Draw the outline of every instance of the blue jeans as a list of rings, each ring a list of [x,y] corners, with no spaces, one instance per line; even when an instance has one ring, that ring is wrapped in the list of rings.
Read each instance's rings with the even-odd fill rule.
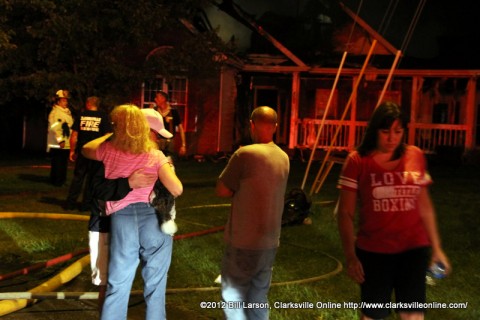
[[[276,248],[264,250],[245,250],[227,246],[224,255],[222,262],[221,278],[222,284],[222,298],[227,304],[227,308],[224,308],[225,318],[235,320],[252,320],[269,319],[269,314],[268,301],[267,297],[271,282],[272,270],[277,250]],[[260,305],[261,307],[250,308],[254,306]]]
[[[101,316],[101,320],[116,320],[127,319],[128,304],[131,288],[139,262],[142,262],[142,275],[144,282],[144,297],[146,304],[146,320],[166,319],[165,302],[167,275],[171,260],[173,240],[172,236],[164,234],[160,229],[160,225],[154,209],[147,203],[134,203],[111,215],[111,231],[110,254],[107,289],[105,301]]]

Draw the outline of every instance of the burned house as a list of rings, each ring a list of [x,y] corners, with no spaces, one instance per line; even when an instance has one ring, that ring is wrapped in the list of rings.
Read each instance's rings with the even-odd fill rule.
[[[321,128],[316,148],[321,149],[352,150],[359,142],[371,113],[379,102],[379,97],[399,103],[409,115],[410,121],[406,137],[408,143],[415,144],[428,153],[435,153],[445,148],[454,148],[463,152],[477,147],[480,140],[478,131],[478,87],[477,80],[480,70],[454,70],[414,67],[408,68],[409,64],[401,54],[402,64],[400,68],[392,68],[398,50],[349,9],[341,5],[340,9],[350,21],[341,28],[333,30],[328,26],[316,33],[320,42],[328,39],[331,46],[329,54],[321,53],[317,55],[324,60],[312,62],[312,54],[297,55],[232,2],[224,1],[230,4],[221,8],[230,16],[241,21],[254,31],[255,36],[276,50],[274,54],[252,52],[241,58],[226,57],[226,62],[214,79],[197,81],[181,78],[169,83],[160,77],[142,87],[142,105],[152,101],[152,92],[159,89],[167,90],[171,93],[172,101],[182,112],[188,137],[190,154],[210,154],[233,151],[236,146],[245,142],[248,132],[248,116],[254,106],[267,105],[274,107],[281,118],[275,141],[293,154],[295,150],[311,149]],[[346,56],[346,65],[339,72],[339,65],[343,51]],[[362,66],[368,55],[372,49],[370,61],[362,72]],[[351,33],[353,23],[356,29]],[[262,52],[262,46],[255,46]]]
[[[225,0],[215,9],[227,18],[240,23],[253,32],[249,50],[242,55],[223,54],[220,50],[215,56],[223,64],[206,77],[190,77],[180,72],[176,75],[160,73],[143,83],[134,102],[145,107],[152,103],[156,90],[169,92],[171,102],[181,113],[187,134],[188,155],[210,155],[233,152],[237,146],[248,142],[248,116],[255,106],[268,105],[276,109],[280,120],[275,140],[292,155],[313,149],[347,151],[358,145],[369,118],[380,98],[397,102],[405,109],[410,118],[406,139],[429,153],[437,153],[450,147],[462,153],[477,148],[480,142],[478,99],[479,88],[477,81],[480,70],[458,69],[440,69],[425,63],[414,63],[348,8],[341,5],[330,10],[342,19],[343,23],[332,23],[329,15],[310,10],[312,14],[298,21],[284,20],[278,16],[266,15],[257,21],[232,1]],[[165,44],[151,51],[145,60],[175,49],[184,37],[193,36],[200,31],[184,20],[184,30],[167,33],[170,37]],[[39,139],[44,139],[44,135],[35,134],[40,126],[26,123],[23,138],[23,147],[44,150]],[[392,68],[399,52],[401,61],[398,67]],[[271,32],[263,23],[267,23],[276,32]],[[343,54],[347,58],[340,69]]]

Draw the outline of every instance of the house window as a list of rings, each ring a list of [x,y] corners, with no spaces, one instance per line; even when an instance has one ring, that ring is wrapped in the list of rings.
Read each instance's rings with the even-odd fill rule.
[[[188,78],[178,77],[167,83],[165,78],[159,77],[156,79],[144,82],[142,93],[142,104],[143,108],[147,108],[156,103],[154,101],[157,90],[158,91],[168,92],[170,105],[178,110],[182,119],[183,128],[187,131],[189,131],[188,120]]]

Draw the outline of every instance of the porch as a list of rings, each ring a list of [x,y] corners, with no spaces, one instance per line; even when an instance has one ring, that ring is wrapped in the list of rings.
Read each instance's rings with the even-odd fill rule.
[[[425,153],[429,154],[436,153],[439,147],[458,147],[465,148],[469,129],[469,125],[457,124],[440,124],[410,123],[405,135],[405,141],[422,149]],[[332,145],[332,149],[338,151],[350,151],[360,144],[367,125],[367,121],[353,121],[325,120],[317,145],[317,149],[321,149],[328,150]],[[321,119],[305,118],[299,120],[297,125],[298,135],[298,140],[296,144],[296,148],[301,149],[312,149],[321,126]],[[337,133],[337,136],[334,144],[331,143]]]

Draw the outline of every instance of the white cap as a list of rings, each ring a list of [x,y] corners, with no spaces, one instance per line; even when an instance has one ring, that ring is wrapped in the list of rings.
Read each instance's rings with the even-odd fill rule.
[[[66,90],[58,90],[56,93],[56,98],[61,99],[59,98],[64,98],[69,99],[69,92]]]
[[[145,109],[141,109],[141,110],[145,116],[150,128],[155,131],[163,137],[166,138],[171,138],[173,137],[172,133],[171,133],[165,129],[163,119],[160,113],[153,109],[149,108],[143,108]]]

